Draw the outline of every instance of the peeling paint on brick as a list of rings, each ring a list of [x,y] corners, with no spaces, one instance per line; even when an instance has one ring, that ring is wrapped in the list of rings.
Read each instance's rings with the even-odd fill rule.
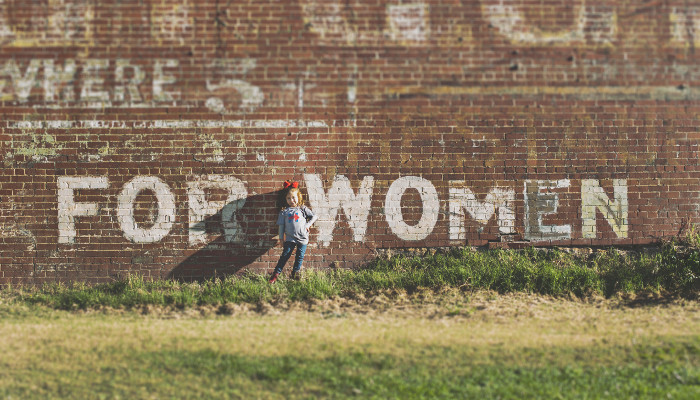
[[[700,55],[696,49],[699,7],[684,0],[636,2],[589,0],[534,2],[521,0],[257,1],[153,0],[109,2],[50,0],[46,2],[0,1],[0,150],[3,172],[0,182],[0,284],[65,280],[105,281],[124,273],[192,279],[251,270],[268,272],[279,258],[275,222],[281,181],[299,180],[308,203],[318,214],[305,264],[308,268],[358,267],[386,248],[476,245],[595,246],[646,244],[677,235],[686,227],[700,223]]]
[[[135,243],[153,243],[159,241],[169,234],[175,222],[176,209],[175,206],[175,197],[168,185],[158,178],[151,176],[144,176],[142,177],[136,177],[124,185],[118,197],[117,204],[117,217],[120,226],[125,238]],[[142,227],[137,224],[134,217],[134,202],[136,198],[143,191],[149,191],[155,194],[157,201],[157,215],[151,227]]]
[[[527,180],[524,185],[525,227],[525,239],[530,240],[560,240],[570,238],[572,233],[571,224],[553,225],[544,223],[544,217],[556,214],[559,206],[559,196],[558,189],[564,189],[570,187],[570,182],[567,178],[560,180]]]
[[[390,186],[386,195],[384,210],[388,224],[392,232],[401,239],[407,241],[416,241],[425,239],[433,230],[437,222],[440,205],[436,189],[431,182],[419,177],[413,176],[406,176],[395,180]],[[409,189],[418,190],[422,203],[421,219],[414,225],[410,225],[405,222],[403,217],[401,203],[402,196]]]
[[[317,210],[319,217],[317,224],[319,229],[318,240],[325,246],[329,246],[333,238],[333,232],[339,210],[343,210],[353,234],[353,241],[362,242],[365,236],[371,204],[374,184],[374,178],[370,176],[364,177],[358,189],[357,195],[355,194],[347,177],[340,175],[335,176],[327,194],[324,189],[320,176],[313,174],[305,174],[305,182],[308,189],[310,205]]]
[[[620,238],[624,238],[628,237],[628,221],[629,205],[627,195],[627,181],[623,179],[617,179],[613,180],[614,200],[611,200],[605,193],[598,180],[590,179],[583,179],[582,184],[581,193],[582,197],[581,202],[581,214],[583,222],[582,235],[585,238],[596,238],[596,211],[599,211],[615,233]]]
[[[53,157],[59,154],[59,151],[65,146],[60,143],[56,143],[56,138],[49,134],[45,134],[41,135],[37,134],[30,134],[30,140],[13,142],[14,151],[14,155],[30,156],[34,161],[45,160],[49,157]]]
[[[450,217],[449,236],[450,240],[467,240],[467,233],[465,227],[465,211],[474,219],[483,225],[487,224],[490,219],[498,212],[497,221],[498,219],[499,232],[503,234],[511,234],[515,233],[515,212],[514,208],[515,198],[515,193],[513,189],[496,187],[491,189],[486,196],[483,202],[478,201],[476,197],[471,190],[467,187],[465,181],[451,181],[449,191],[449,203]]]
[[[248,193],[243,182],[230,176],[210,175],[195,178],[192,182],[188,182],[189,222],[189,245],[194,245],[206,243],[208,239],[205,222],[205,218],[213,215],[220,214],[221,222],[227,243],[239,243],[244,242],[246,238],[236,214],[245,204]],[[208,199],[205,189],[219,189],[227,192],[227,198],[222,201],[212,201]]]

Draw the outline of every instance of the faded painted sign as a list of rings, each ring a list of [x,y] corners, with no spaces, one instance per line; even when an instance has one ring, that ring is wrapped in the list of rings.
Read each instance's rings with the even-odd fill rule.
[[[535,8],[535,3],[518,0],[487,0],[482,2],[482,10],[485,17],[501,34],[513,42],[530,45],[535,44],[570,44],[576,42],[609,43],[614,40],[617,29],[617,16],[615,8],[598,3],[594,6],[587,4],[592,2],[584,0],[573,1],[571,5],[573,9],[572,18],[568,21],[561,23],[567,27],[552,30],[551,21],[556,21],[562,17],[557,14],[558,9],[547,5],[542,6],[541,13],[549,13],[547,20],[550,21],[550,26],[539,26],[529,21],[525,15],[525,11],[529,8]]]
[[[101,109],[105,107],[141,107],[174,104],[183,104],[196,100],[201,91],[206,97],[205,105],[212,111],[222,113],[232,110],[252,111],[263,104],[265,97],[262,89],[240,78],[256,67],[256,61],[251,59],[214,59],[209,62],[205,74],[205,85],[193,94],[194,99],[188,100],[179,87],[182,68],[178,59],[152,59],[145,62],[122,58],[116,59],[96,58],[55,60],[36,58],[21,62],[11,58],[0,65],[0,100],[20,103],[39,102],[44,106],[59,107],[78,105],[84,108]],[[236,103],[226,99],[235,93]],[[105,79],[113,74],[114,80]]]
[[[432,182],[417,176],[403,176],[393,181],[387,189],[381,214],[389,229],[398,239],[409,242],[426,240],[439,222],[441,209],[449,208],[449,240],[462,241],[466,239],[465,219],[470,218],[485,226],[496,214],[499,233],[509,235],[517,232],[515,209],[515,190],[510,187],[492,187],[483,201],[479,201],[464,181],[450,181],[446,205],[442,204],[437,190]],[[176,221],[175,196],[171,187],[156,176],[138,176],[123,185],[117,198],[116,219],[124,237],[133,243],[154,243],[160,241],[170,233]],[[229,243],[241,243],[246,241],[239,214],[245,204],[248,194],[246,183],[232,176],[220,175],[193,176],[187,183],[189,244],[194,247],[205,243],[212,238],[207,234],[204,222],[207,217],[217,216],[222,223],[225,241]],[[341,210],[353,233],[352,240],[358,243],[373,239],[367,233],[368,221],[372,215],[372,203],[374,188],[374,176],[365,176],[354,191],[352,181],[342,175],[333,176],[329,189],[325,189],[320,174],[304,174],[310,205],[318,215],[318,241],[325,247],[333,241],[333,233]],[[564,180],[528,180],[524,182],[524,213],[523,220],[524,238],[533,241],[561,240],[573,237],[572,224],[553,225],[543,222],[545,217],[557,216],[561,191],[570,188],[572,182]],[[583,179],[581,183],[581,195],[582,237],[589,238],[596,236],[596,210],[600,211],[618,238],[626,238],[629,230],[626,179],[614,180],[614,201],[610,200],[596,179]],[[75,219],[95,217],[107,202],[76,202],[74,192],[81,189],[105,190],[109,188],[108,176],[67,176],[58,178],[58,231],[59,243],[74,244],[77,233]],[[134,217],[134,204],[138,195],[145,191],[155,194],[156,215],[148,227],[139,226]],[[415,190],[419,194],[421,215],[417,223],[409,224],[404,220],[401,200],[408,190]],[[211,200],[206,196],[209,189],[223,190],[227,196],[222,200]]]

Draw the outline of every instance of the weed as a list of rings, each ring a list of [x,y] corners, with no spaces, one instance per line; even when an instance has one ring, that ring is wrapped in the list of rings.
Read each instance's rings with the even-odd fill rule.
[[[559,249],[549,250],[526,249],[522,251],[508,250],[475,251],[468,249],[456,249],[449,252],[420,257],[399,255],[389,259],[376,259],[363,268],[356,270],[310,271],[302,281],[282,280],[274,285],[268,284],[265,276],[253,273],[188,283],[171,280],[148,281],[138,275],[129,275],[123,280],[91,286],[79,282],[49,284],[39,288],[8,287],[2,291],[1,296],[12,301],[44,305],[65,310],[98,308],[103,306],[129,308],[141,305],[157,305],[184,308],[200,305],[220,305],[228,303],[260,303],[284,300],[303,301],[341,296],[351,298],[364,294],[396,290],[412,293],[424,289],[458,288],[483,289],[501,293],[524,292],[560,296],[572,294],[581,297],[597,294],[608,296],[646,291],[670,293],[688,297],[696,297],[700,291],[700,236],[692,228],[684,242],[674,241],[663,244],[657,251],[632,253],[614,249],[601,250],[589,259],[573,255]]]

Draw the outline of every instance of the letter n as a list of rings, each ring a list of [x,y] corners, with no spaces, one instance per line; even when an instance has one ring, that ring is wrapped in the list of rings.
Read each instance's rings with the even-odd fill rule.
[[[603,216],[610,225],[612,229],[619,238],[624,238],[628,237],[628,210],[627,181],[624,179],[613,179],[614,196],[615,200],[611,201],[601,186],[598,180],[592,179],[582,179],[581,198],[581,214],[583,222],[582,227],[582,236],[585,238],[595,238],[597,233],[596,220],[596,209],[601,212]]]

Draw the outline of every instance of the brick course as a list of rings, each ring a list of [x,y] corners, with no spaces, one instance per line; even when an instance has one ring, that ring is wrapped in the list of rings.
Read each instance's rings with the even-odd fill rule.
[[[307,268],[356,267],[387,248],[465,246],[597,246],[647,244],[675,235],[699,221],[698,151],[700,100],[697,46],[700,35],[700,6],[677,0],[654,2],[559,0],[536,3],[520,0],[416,0],[412,2],[362,0],[246,1],[232,3],[186,0],[92,1],[51,0],[39,3],[8,1],[0,4],[0,155],[3,171],[0,181],[0,284],[76,280],[99,282],[134,272],[149,277],[201,278],[249,270],[270,271],[281,252],[275,237],[278,192],[284,179],[300,180],[310,206],[321,213],[306,260]]]

